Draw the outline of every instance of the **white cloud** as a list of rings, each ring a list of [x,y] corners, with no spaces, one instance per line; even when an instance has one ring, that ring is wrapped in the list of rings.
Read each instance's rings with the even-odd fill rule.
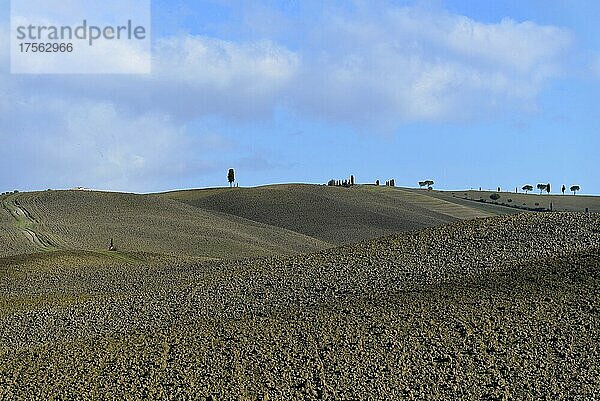
[[[187,35],[182,37],[171,37],[158,40],[154,49],[153,74],[150,84],[169,102],[177,107],[176,113],[191,116],[215,113],[229,117],[253,118],[269,115],[280,99],[283,93],[293,85],[300,63],[298,55],[269,41],[264,41],[242,44],[218,39]]]
[[[64,116],[65,130],[59,139],[65,146],[59,150],[60,157],[87,166],[90,171],[84,172],[110,185],[126,186],[131,185],[137,180],[143,180],[158,173],[162,175],[184,174],[186,167],[182,162],[186,161],[183,153],[189,140],[183,128],[173,125],[168,116],[155,115],[123,116],[110,104],[88,104],[77,106],[70,105]]]
[[[239,119],[254,119],[267,118],[295,84],[300,65],[300,59],[298,55],[269,41],[238,43],[217,39],[186,35],[184,36],[163,38],[156,41],[153,52],[152,74],[123,76],[117,75],[99,75],[92,78],[84,76],[62,75],[49,76],[35,83],[37,92],[53,93],[84,101],[90,99],[99,102],[113,102],[121,107],[139,113],[169,114],[183,123],[197,117],[210,116]],[[25,92],[35,80],[28,77],[13,78],[13,84],[21,83]]]
[[[383,127],[394,128],[407,121],[442,121],[493,116],[509,111],[535,111],[537,97],[549,81],[561,75],[563,58],[569,49],[572,39],[570,32],[560,28],[506,19],[498,23],[483,23],[441,10],[427,11],[417,8],[397,8],[389,6],[374,14],[362,12],[330,17],[315,22],[312,28],[307,28],[305,44],[295,52],[268,40],[242,43],[207,37],[187,35],[157,39],[154,46],[152,74],[148,76],[99,76],[92,80],[75,76],[52,77],[42,82],[35,82],[36,90],[61,94],[78,100],[92,99],[97,102],[112,102],[139,114],[150,113],[167,114],[183,122],[198,117],[216,115],[226,118],[259,119],[268,118],[276,107],[283,105],[320,117],[376,129]]]
[[[421,43],[427,42],[439,46],[440,50],[446,50],[471,61],[477,61],[526,73],[547,62],[557,62],[556,58],[569,46],[572,40],[570,33],[563,29],[551,26],[542,26],[529,21],[519,23],[507,17],[498,23],[481,23],[464,16],[450,14],[442,11],[434,12],[426,12],[418,9],[405,8],[391,11],[387,20],[392,33],[407,37]]]
[[[134,27],[140,26],[147,30],[151,23],[151,5],[149,0],[104,0],[101,6],[93,2],[70,1],[65,4],[65,0],[22,0],[11,3],[11,32],[16,33],[17,27],[55,27],[57,36],[62,37],[62,30],[58,27],[69,26],[75,33],[75,38],[66,33],[61,42],[69,42],[72,47],[70,52],[22,52],[18,44],[23,41],[14,41],[11,51],[11,69],[15,72],[29,74],[60,73],[64,74],[75,73],[91,74],[104,73],[131,74],[150,74],[150,59],[151,41],[149,36],[139,40],[99,39],[91,40],[91,31],[92,27],[99,32],[106,27],[112,27],[115,33],[116,27],[123,26],[130,20]],[[34,28],[33,35],[28,41],[47,42],[50,29],[37,32]],[[76,38],[78,30],[84,33],[86,40],[80,40]],[[116,34],[117,37],[127,37],[124,35]]]
[[[306,110],[343,121],[369,126],[373,124],[393,128],[406,121],[423,120],[449,120],[478,118],[511,110],[520,112],[535,109],[537,96],[550,79],[560,76],[562,60],[572,41],[571,34],[564,29],[527,22],[519,23],[506,19],[494,24],[487,24],[442,11],[426,11],[416,8],[391,8],[374,15],[354,15],[331,18],[321,38],[322,46],[311,53],[314,60],[304,62],[310,69],[304,71],[304,80],[309,83],[299,94],[300,104]]]
[[[5,163],[22,168],[15,170],[15,174],[26,174],[16,181],[28,180],[33,187],[40,187],[47,183],[60,187],[91,186],[101,189],[136,191],[146,191],[168,182],[179,182],[210,171],[214,166],[205,158],[215,149],[221,149],[218,134],[192,135],[185,126],[175,122],[167,115],[150,114],[128,115],[116,109],[113,104],[87,102],[79,104],[47,98],[30,98],[27,103],[12,105],[10,112],[15,118],[10,124],[0,127],[3,132],[13,132],[2,136],[3,146],[0,150],[0,156]],[[4,177],[8,181],[12,177]]]
[[[40,76],[0,74],[0,138],[3,144],[0,154],[5,165],[20,165],[30,188],[88,186],[98,188],[145,191],[201,179],[202,175],[221,167],[222,161],[215,161],[217,153],[232,151],[231,146],[218,132],[190,132],[186,125],[196,117],[217,115],[227,118],[257,118],[271,113],[283,91],[289,87],[298,67],[298,56],[268,41],[242,44],[201,37],[186,36],[159,40],[156,46],[154,72],[151,76],[100,75],[96,76],[49,75]],[[10,186],[12,181],[23,182],[23,177],[6,177],[0,180],[0,184]],[[9,54],[1,53],[0,59],[7,59]],[[0,35],[1,42],[7,35]]]
[[[193,85],[213,87],[226,90],[246,90],[246,85],[255,88],[263,88],[267,92],[276,90],[293,78],[298,66],[298,57],[292,52],[269,41],[258,42],[247,44],[238,44],[218,39],[187,35],[182,37],[171,37],[158,40],[155,47],[154,71],[158,78],[181,81]]]
[[[51,181],[58,186],[92,185],[110,189],[148,190],[178,177],[195,176],[215,168],[210,156],[216,150],[227,150],[228,145],[218,133],[211,132],[199,137],[186,128],[196,118],[215,116],[227,119],[267,119],[277,107],[284,106],[301,115],[323,118],[374,131],[393,130],[407,121],[443,121],[495,117],[503,113],[535,111],[537,98],[549,81],[562,75],[563,59],[571,47],[572,35],[565,29],[506,19],[498,23],[484,23],[443,11],[385,6],[373,14],[362,11],[332,16],[293,26],[306,30],[297,35],[305,38],[294,51],[270,40],[242,42],[190,35],[157,39],[154,46],[152,75],[146,76],[12,76],[0,73],[0,136],[5,146],[0,151],[6,165],[18,165],[29,159],[34,165],[26,168],[35,187]],[[249,154],[236,154],[237,159],[257,168],[271,168],[272,163]],[[8,62],[6,30],[0,28],[0,62]]]

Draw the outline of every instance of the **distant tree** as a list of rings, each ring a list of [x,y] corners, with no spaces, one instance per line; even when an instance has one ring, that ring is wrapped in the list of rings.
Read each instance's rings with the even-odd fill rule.
[[[378,178],[375,183],[376,186],[379,186],[380,185],[380,181]]]
[[[330,186],[335,186],[335,180],[332,179],[328,181],[327,185]]]
[[[233,168],[232,168],[230,169],[229,169],[227,177],[230,187],[232,187],[234,182],[235,182],[235,172]]]
[[[522,190],[525,191],[526,195],[529,191],[533,191],[534,187],[530,185],[526,185],[522,187]]]
[[[549,195],[551,191],[551,185],[549,182],[546,186],[546,190]]]
[[[537,189],[540,190],[540,194],[544,191],[546,190],[547,186],[546,184],[537,184]]]
[[[566,187],[563,183],[561,190],[563,195],[564,195],[566,190]]]
[[[572,191],[575,196],[577,192],[580,191],[580,186],[576,185],[574,185],[570,187],[571,193]]]
[[[393,187],[395,186],[395,179],[392,179],[389,181],[389,185]]]
[[[353,186],[355,185],[355,179],[354,175],[351,175],[350,178],[350,185]]]

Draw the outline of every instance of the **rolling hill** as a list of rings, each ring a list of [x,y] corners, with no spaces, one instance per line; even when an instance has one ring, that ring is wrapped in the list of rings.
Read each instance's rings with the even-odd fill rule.
[[[74,256],[56,252],[32,259],[15,259],[5,268],[0,289],[0,398],[36,398],[189,399],[595,399],[600,390],[597,362],[600,352],[597,344],[600,278],[600,222],[598,214],[567,213],[528,213],[458,222],[301,255],[250,260],[142,263],[121,261],[107,265],[85,259],[80,267],[65,267]]]
[[[446,192],[362,185],[346,188],[315,185],[286,184],[249,188],[224,188],[182,191],[144,195],[83,191],[51,191],[11,194],[0,197],[0,257],[60,250],[103,252],[107,258],[119,253],[107,253],[109,239],[113,238],[119,251],[126,253],[147,253],[186,257],[222,259],[300,254],[387,235],[441,225],[456,221],[523,212],[508,206],[553,201],[556,209],[583,210],[588,206],[592,211],[600,210],[600,198],[577,196],[553,196],[502,194],[497,204],[473,201],[490,194],[468,192]]]
[[[550,399],[592,399],[598,392],[597,346],[600,275],[600,216],[595,213],[525,213],[515,208],[470,199],[466,193],[369,186],[342,188],[308,185],[279,185],[245,189],[208,189],[145,195],[74,191],[52,191],[16,194],[0,197],[0,398],[223,399]],[[108,239],[114,238],[119,252],[107,252]],[[582,204],[593,206],[595,199],[576,200]],[[528,202],[543,198],[537,195],[528,195]]]
[[[400,232],[438,225],[462,219],[488,217],[498,214],[515,213],[514,210],[491,205],[485,211],[476,204],[466,206],[453,202],[432,197],[425,191],[411,190],[398,188],[361,185],[348,188],[311,185],[274,185],[254,188],[228,188],[182,191],[166,193],[159,196],[180,201],[199,208],[216,211],[291,230],[327,242],[338,245]]]
[[[118,249],[125,252],[147,252],[171,255],[216,258],[249,257],[308,252],[329,247],[327,243],[287,230],[236,217],[194,207],[179,202],[148,195],[75,191],[47,191],[45,192],[15,194],[2,198],[3,210],[0,255],[8,256],[26,252],[30,253],[53,250],[73,250],[104,251],[108,249],[109,240],[113,238]]]
[[[490,206],[485,210],[431,197],[425,192],[370,186],[358,186],[351,188],[336,188],[314,185],[276,185],[254,188],[225,188],[142,195],[85,191],[51,191],[11,194],[0,197],[0,256],[12,256],[20,254],[63,250],[105,252],[112,237],[120,251],[176,255],[183,257],[232,258],[304,253],[365,239],[442,224],[458,220],[489,216],[508,211]]]
[[[506,192],[476,191],[454,191],[450,192],[437,192],[434,196],[442,196],[446,198],[453,198],[456,203],[464,199],[468,200],[470,205],[474,205],[472,201],[481,201],[492,202],[490,196],[496,193],[501,197],[496,201],[501,205],[526,209],[539,209],[550,210],[551,206],[554,211],[570,211],[585,212],[587,208],[588,212],[600,213],[600,197],[596,196],[576,195],[567,194],[563,195],[549,194],[539,194],[535,193],[529,194]]]

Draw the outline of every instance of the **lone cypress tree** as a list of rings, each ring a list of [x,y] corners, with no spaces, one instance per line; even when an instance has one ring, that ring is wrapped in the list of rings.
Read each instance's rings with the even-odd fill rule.
[[[234,182],[235,182],[235,172],[233,168],[232,168],[230,169],[229,169],[227,177],[230,187],[232,187]]]

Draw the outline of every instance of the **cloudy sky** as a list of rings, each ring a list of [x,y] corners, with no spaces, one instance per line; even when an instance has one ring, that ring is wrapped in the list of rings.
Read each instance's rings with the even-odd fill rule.
[[[415,186],[418,180],[433,178],[440,188],[512,188],[549,181],[558,189],[562,184],[580,184],[583,192],[600,194],[600,179],[597,171],[600,124],[600,28],[597,23],[600,3],[581,0],[312,1],[154,0],[152,6],[152,75],[10,75],[9,1],[0,0],[0,190],[87,187],[138,192],[225,185],[227,168],[234,167],[241,186],[283,182],[322,182],[354,173],[360,183],[395,178],[398,185]]]

